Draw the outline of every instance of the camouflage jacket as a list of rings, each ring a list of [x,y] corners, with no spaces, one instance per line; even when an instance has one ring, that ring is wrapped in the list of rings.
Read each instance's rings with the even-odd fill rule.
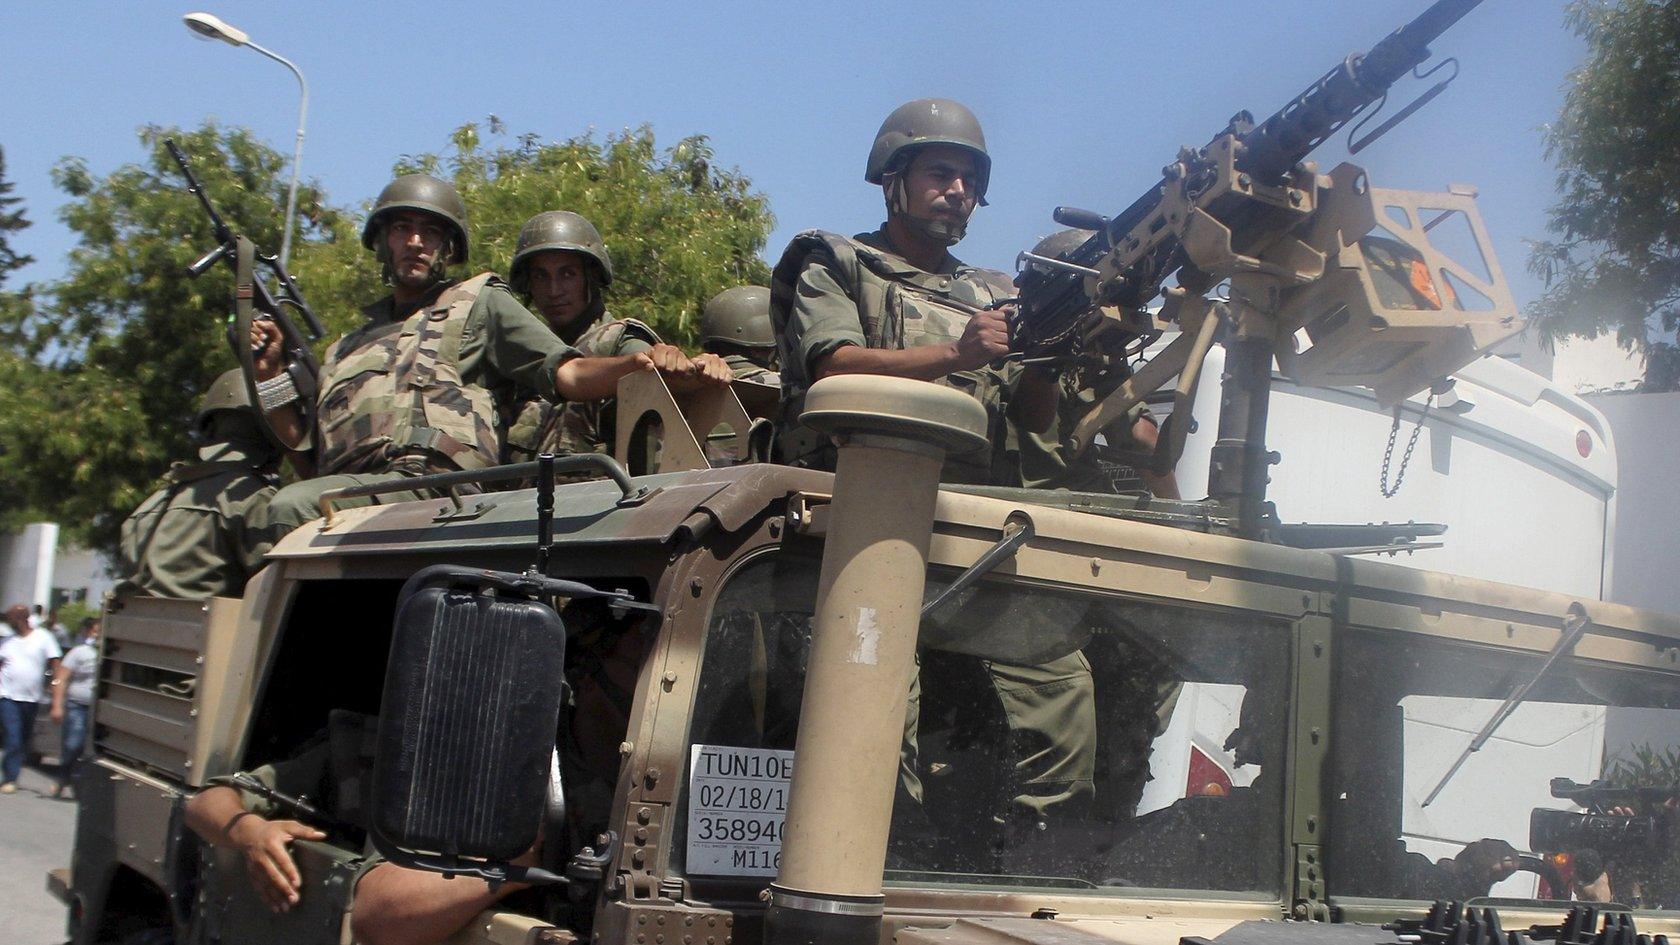
[[[201,448],[199,463],[177,463],[163,476],[160,488],[147,497],[120,527],[118,593],[201,599],[213,596],[239,596],[249,576],[262,566],[264,556],[284,531],[267,517],[268,502],[277,490],[276,457],[266,448],[238,450],[223,443]]]
[[[780,349],[783,421],[777,433],[777,451],[783,460],[795,465],[833,469],[833,445],[797,422],[816,362],[846,344],[894,350],[951,343],[960,338],[972,312],[1014,296],[1014,286],[1002,272],[969,266],[951,257],[942,272],[924,272],[892,252],[884,230],[849,238],[813,229],[795,237],[772,272],[771,318]],[[993,443],[1005,442],[1007,395],[1011,374],[989,368],[950,373],[938,382],[970,394],[987,409]],[[982,451],[948,458],[943,475],[946,482],[993,483],[1002,475],[994,469],[1002,451]]]
[[[553,398],[555,368],[578,352],[555,337],[541,321],[517,303],[494,275],[487,272],[464,282],[447,284],[401,321],[390,296],[363,309],[370,322],[333,345],[322,369],[317,427],[320,474],[387,472],[407,465],[426,472],[479,468],[496,463],[500,455],[495,390],[516,385]]]
[[[615,433],[615,398],[555,404],[526,392],[511,404],[511,409],[504,417],[502,462],[525,462],[546,451],[559,455],[583,452],[612,452]],[[575,339],[573,345],[587,357],[604,357],[630,354],[647,350],[660,340],[652,328],[635,319],[617,319],[603,310],[596,320]]]

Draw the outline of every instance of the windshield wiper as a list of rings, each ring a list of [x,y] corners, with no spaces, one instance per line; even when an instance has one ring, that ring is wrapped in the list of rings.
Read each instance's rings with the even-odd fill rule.
[[[1520,686],[1505,700],[1462,752],[1421,804],[1423,808],[1430,805],[1473,753],[1480,750],[1498,727],[1503,724],[1526,699],[1530,691],[1559,659],[1570,652],[1592,624],[1580,602],[1571,602],[1563,622],[1563,632],[1557,643],[1533,676]]]
[[[1003,537],[995,543],[972,565],[964,571],[934,599],[924,604],[920,616],[924,621],[943,604],[971,586],[1005,560],[1013,557],[1020,547],[1036,535],[1032,519],[1023,513],[1013,512],[1003,525]]]

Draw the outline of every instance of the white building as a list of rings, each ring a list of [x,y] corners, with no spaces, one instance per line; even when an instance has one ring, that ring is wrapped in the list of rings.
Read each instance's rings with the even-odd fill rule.
[[[37,605],[48,610],[65,602],[85,602],[95,606],[115,582],[108,559],[99,553],[78,548],[61,542],[59,525],[51,522],[31,523],[19,531],[0,536],[0,609],[16,604]]]

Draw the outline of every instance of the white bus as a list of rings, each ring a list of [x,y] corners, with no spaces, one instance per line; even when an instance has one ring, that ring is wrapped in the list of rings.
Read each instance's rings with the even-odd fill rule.
[[[1609,422],[1593,406],[1510,361],[1488,356],[1459,371],[1451,392],[1437,399],[1424,417],[1427,392],[1406,402],[1392,452],[1389,483],[1400,474],[1407,444],[1421,420],[1422,427],[1397,494],[1385,499],[1378,485],[1394,419],[1367,390],[1306,388],[1278,375],[1270,398],[1267,448],[1282,454],[1267,491],[1282,523],[1439,523],[1447,526],[1442,545],[1384,559],[1401,565],[1551,590],[1596,601],[1608,587],[1617,469]],[[1406,699],[1403,838],[1408,849],[1434,859],[1455,854],[1466,842],[1493,836],[1526,850],[1531,807],[1569,808],[1568,802],[1544,796],[1516,798],[1448,787],[1426,808],[1422,802],[1502,700],[1416,696]],[[1160,809],[1187,795],[1240,787],[1254,779],[1253,767],[1238,767],[1223,744],[1238,723],[1242,688],[1192,683],[1181,692],[1166,730],[1155,742],[1139,814]],[[1603,707],[1533,703],[1519,707],[1465,767],[1493,765],[1591,781],[1615,752],[1614,731]],[[1203,370],[1196,398],[1196,422],[1176,472],[1183,496],[1205,496],[1210,456],[1217,434],[1223,351],[1215,346]],[[1495,888],[1494,895],[1536,895],[1537,876],[1520,872]],[[1466,769],[1462,781],[1487,783]]]

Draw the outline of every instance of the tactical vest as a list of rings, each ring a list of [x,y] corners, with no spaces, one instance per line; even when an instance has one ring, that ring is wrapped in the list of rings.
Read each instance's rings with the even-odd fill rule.
[[[449,287],[401,323],[369,325],[345,337],[332,348],[322,373],[318,417],[320,474],[384,472],[407,466],[420,473],[481,468],[496,463],[498,454],[493,397],[485,387],[464,383],[458,363],[466,324],[474,304],[488,287],[501,284],[493,274],[485,273]]]
[[[903,276],[904,261],[857,239],[813,229],[796,236],[776,266],[772,278],[772,318],[778,337],[784,336],[800,276],[810,262],[823,262],[856,305],[868,348],[901,349],[952,343],[961,337],[972,311],[1013,297],[1014,287],[1002,273],[959,264],[956,273],[926,275],[922,285]],[[831,439],[798,423],[805,391],[783,387],[782,416],[786,419],[777,434],[777,452],[782,461],[795,465],[833,470],[836,457]],[[988,412],[988,439],[995,444],[1005,442],[1008,376],[1002,371],[988,367],[952,373],[935,382],[973,396]],[[991,449],[948,458],[941,479],[946,482],[983,484],[993,482]]]
[[[514,408],[504,436],[503,462],[532,461],[540,452],[551,451],[560,455],[585,452],[611,452],[615,432],[615,398],[554,404],[541,397],[528,397]],[[572,343],[585,357],[607,357],[619,355],[626,341],[639,340],[651,345],[661,342],[651,327],[635,319],[616,319],[604,313]]]

